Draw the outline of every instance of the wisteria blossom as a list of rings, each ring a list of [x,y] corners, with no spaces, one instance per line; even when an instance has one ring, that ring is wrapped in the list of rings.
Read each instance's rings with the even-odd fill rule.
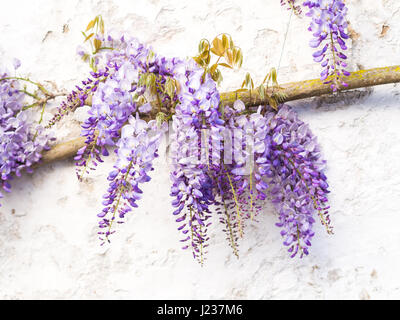
[[[71,109],[74,101],[79,105],[83,104],[89,91],[91,95],[91,107],[82,126],[82,134],[86,139],[86,145],[79,150],[75,158],[79,178],[95,169],[113,149],[117,157],[113,170],[108,174],[109,187],[103,198],[103,208],[98,215],[100,228],[99,235],[102,244],[109,242],[117,224],[123,223],[128,212],[140,212],[139,201],[142,196],[141,184],[151,180],[154,160],[157,156],[161,138],[168,126],[166,120],[171,119],[170,140],[172,215],[178,224],[183,249],[188,249],[200,263],[204,263],[208,246],[209,235],[208,230],[216,214],[223,227],[235,255],[239,255],[238,247],[247,220],[254,219],[263,212],[263,201],[272,200],[279,214],[278,223],[292,256],[307,254],[314,233],[313,225],[317,215],[331,232],[326,195],[328,186],[323,172],[324,162],[320,158],[319,148],[314,137],[306,126],[289,107],[283,105],[277,113],[265,105],[249,113],[242,101],[238,100],[231,106],[222,106],[216,83],[209,74],[192,59],[167,58],[154,53],[150,47],[127,35],[98,35],[104,46],[113,49],[96,53],[94,61],[97,71],[91,73],[91,77],[69,97],[64,110]],[[146,122],[143,116],[157,119]]]
[[[112,226],[113,223],[123,223],[125,214],[138,207],[137,202],[141,197],[142,191],[139,186],[143,183],[151,180],[149,173],[154,170],[152,162],[158,155],[157,153],[162,133],[166,129],[164,124],[163,128],[158,128],[155,120],[147,122],[136,117],[130,116],[128,120],[128,124],[123,127],[121,132],[121,136],[116,144],[117,148],[117,160],[114,166],[114,170],[108,175],[108,180],[110,181],[109,188],[104,196],[103,204],[105,208],[97,216],[101,218],[100,227],[106,231],[99,231],[101,241],[109,240],[109,236],[113,233]]]
[[[41,159],[43,150],[48,150],[50,140],[53,140],[52,136],[39,124],[34,119],[31,109],[24,109],[24,104],[25,94],[23,89],[18,80],[10,76],[9,71],[0,71],[0,172],[0,198],[4,197],[1,190],[8,192],[12,191],[10,181],[15,177],[19,177],[23,171],[32,172],[32,165]],[[14,67],[18,68],[20,64],[19,60],[14,60]]]
[[[183,248],[193,247],[193,255],[203,261],[203,255],[207,239],[207,228],[210,224],[206,221],[210,218],[209,206],[213,201],[212,187],[213,183],[212,178],[213,172],[219,168],[220,162],[215,163],[215,156],[219,161],[222,145],[216,142],[222,138],[221,133],[224,123],[218,110],[219,102],[219,95],[215,83],[208,74],[203,78],[204,71],[192,60],[182,64],[183,69],[177,68],[175,77],[181,89],[178,96],[179,103],[176,107],[176,112],[173,118],[173,127],[177,135],[172,146],[172,159],[174,167],[171,176],[173,184],[171,191],[172,196],[176,197],[172,204],[177,208],[173,214],[179,216],[176,220],[181,224],[178,229],[182,231],[185,237],[182,241],[190,243]],[[210,144],[214,146],[212,153],[208,153]],[[206,151],[202,162],[202,150]]]
[[[300,5],[298,3],[301,1],[297,0],[280,0],[282,6],[287,6],[288,10],[292,10],[298,15],[300,15],[302,13],[302,9]]]
[[[345,41],[349,38],[347,31],[347,22],[346,17],[348,9],[342,0],[316,0],[312,1],[306,1],[302,4],[310,9],[307,14],[312,20],[308,29],[312,32],[313,38],[310,42],[310,46],[317,50],[313,53],[314,61],[320,63],[323,68],[321,75],[321,80],[330,84],[333,91],[337,91],[340,85],[347,86],[345,79],[342,79],[342,76],[349,76],[350,74],[347,70],[347,57],[344,53],[348,48]]]
[[[265,116],[269,124],[270,131],[265,140],[267,153],[256,161],[261,164],[262,170],[261,174],[265,176],[270,186],[268,190],[272,201],[279,212],[279,221],[276,225],[282,228],[281,235],[285,237],[284,245],[289,246],[289,251],[294,257],[299,251],[301,256],[308,253],[308,248],[311,244],[311,239],[314,234],[313,228],[314,218],[317,214],[328,233],[332,232],[327,202],[328,186],[324,172],[325,162],[321,157],[321,151],[316,139],[306,124],[300,120],[294,110],[287,106],[282,106],[278,113],[268,112]]]

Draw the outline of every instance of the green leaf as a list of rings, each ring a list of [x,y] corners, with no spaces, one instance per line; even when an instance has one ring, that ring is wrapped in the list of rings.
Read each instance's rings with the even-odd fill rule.
[[[85,54],[82,56],[82,60],[85,62],[87,62],[90,56],[88,55],[90,54]]]
[[[202,39],[201,41],[200,39],[198,50],[199,48],[199,54],[203,53],[205,51],[209,51],[209,47],[210,45],[208,40],[206,39]]]
[[[273,85],[278,85],[277,78],[277,72],[275,68],[271,68],[271,71],[270,72]]]
[[[219,84],[221,83],[223,79],[220,70],[216,69],[214,73],[211,74],[212,79],[218,83]]]
[[[85,42],[91,38],[93,35],[94,37],[94,33],[92,33],[86,37],[84,41]]]
[[[230,48],[230,44],[229,39],[226,34],[223,34],[222,37],[222,46],[224,50],[224,51]]]
[[[274,98],[267,95],[267,97],[269,104],[274,110],[278,110],[278,106],[277,102]]]
[[[102,18],[101,17],[100,27],[100,31],[103,35],[105,31],[104,22]]]
[[[233,63],[236,68],[240,68],[242,66],[243,58],[242,50],[240,48],[236,47],[233,50]]]
[[[263,100],[265,97],[265,89],[263,85],[262,84],[258,87],[258,91],[261,99]]]
[[[281,91],[278,91],[274,93],[274,97],[275,95],[278,102],[284,102],[287,98],[289,96],[285,93]]]
[[[204,51],[199,55],[205,62],[209,56],[209,51]]]
[[[271,77],[271,73],[268,73],[265,77],[262,83],[264,84],[267,80],[267,84],[268,83]]]
[[[205,67],[209,64],[205,62],[207,61],[205,61],[199,56],[195,56],[197,57],[193,57],[194,60],[198,65],[202,67]]]
[[[140,74],[138,82],[138,86],[144,86],[146,82],[147,76],[149,74],[145,73],[144,74]]]
[[[150,89],[150,90],[154,88],[155,88],[156,78],[155,74],[151,73],[149,73],[146,79],[146,87]]]
[[[92,22],[91,20],[87,26],[86,31],[85,29],[86,33],[88,30],[93,28],[95,24],[95,20],[92,20]]]
[[[224,56],[227,62],[231,65],[233,65],[234,64],[233,53],[232,49],[227,49],[225,52]]]
[[[228,68],[232,69],[232,66],[229,65],[225,63],[219,63],[218,65]]]
[[[151,50],[148,55],[147,58],[147,63],[152,62],[155,56],[155,53]]]
[[[96,51],[100,49],[101,47],[102,41],[97,39],[93,39],[95,40],[93,41]]]
[[[175,82],[172,78],[168,77],[165,84],[165,91],[170,98],[172,99],[174,97],[175,91]]]
[[[222,40],[216,37],[212,42],[213,47],[212,45],[211,51],[216,55],[222,57],[225,51],[223,45]]]
[[[219,65],[215,64],[211,66],[210,70],[210,74],[213,76],[216,72],[218,66]]]
[[[250,84],[252,80],[250,75],[251,74],[247,72],[245,78],[245,85],[248,89],[250,86]]]

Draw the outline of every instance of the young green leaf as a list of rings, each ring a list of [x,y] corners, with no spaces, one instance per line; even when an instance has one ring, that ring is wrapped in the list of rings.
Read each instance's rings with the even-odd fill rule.
[[[91,38],[93,35],[94,37],[94,33],[92,33],[86,37],[84,41],[85,42]]]
[[[91,20],[87,26],[86,30],[84,31],[86,32],[91,29],[95,26],[95,22],[93,19],[92,22]]]
[[[232,66],[229,65],[225,63],[218,63],[218,65],[228,68],[232,69]]]
[[[172,99],[174,97],[175,91],[175,82],[172,78],[168,77],[165,84],[165,91],[170,98]]]

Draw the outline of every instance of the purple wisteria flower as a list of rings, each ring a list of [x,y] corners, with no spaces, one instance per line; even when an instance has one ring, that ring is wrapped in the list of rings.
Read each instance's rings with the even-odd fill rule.
[[[271,199],[279,214],[279,227],[292,256],[307,254],[313,235],[314,216],[316,211],[323,224],[331,231],[327,202],[328,187],[323,170],[325,163],[321,158],[320,151],[315,138],[307,127],[288,106],[281,106],[278,112],[261,105],[256,112],[248,112],[243,102],[237,100],[232,107],[222,106],[215,81],[193,60],[184,60],[157,55],[148,47],[127,35],[101,36],[102,43],[114,50],[97,53],[95,61],[97,70],[78,92],[92,91],[92,106],[82,127],[82,135],[86,137],[86,144],[75,157],[79,177],[96,167],[113,148],[117,156],[113,170],[108,174],[109,186],[103,200],[103,210],[99,214],[101,231],[99,233],[102,244],[109,241],[115,223],[123,223],[127,213],[138,207],[138,201],[142,195],[141,184],[150,181],[154,160],[157,156],[161,137],[167,128],[165,111],[172,115],[172,126],[170,150],[172,165],[171,175],[172,213],[182,234],[183,249],[190,249],[195,257],[202,265],[208,245],[208,230],[215,211],[224,227],[228,241],[234,252],[238,256],[238,239],[243,236],[244,224],[247,219],[253,219],[262,212],[264,201]],[[139,116],[156,116],[157,120],[145,121]]]
[[[77,175],[81,179],[83,175],[103,161],[101,157],[109,155],[108,148],[115,145],[115,141],[120,137],[119,131],[132,113],[136,112],[137,107],[136,102],[133,98],[135,94],[139,95],[144,93],[144,89],[137,85],[140,72],[146,72],[146,60],[149,53],[149,49],[145,47],[134,39],[127,40],[122,36],[119,42],[119,50],[115,50],[104,55],[103,70],[96,73],[96,77],[101,77],[104,79],[97,86],[92,95],[92,106],[88,113],[88,117],[82,126],[82,135],[86,137],[86,146],[80,149],[75,157],[77,168]],[[111,39],[110,42],[117,43]]]
[[[175,114],[173,118],[173,127],[175,134],[171,149],[171,155],[173,166],[171,177],[173,183],[171,191],[171,195],[175,198],[172,204],[176,209],[173,214],[177,217],[176,221],[181,224],[178,229],[185,235],[182,242],[189,243],[184,245],[184,249],[191,247],[194,256],[203,264],[205,249],[208,245],[207,229],[209,225],[210,212],[209,205],[214,202],[212,173],[219,170],[220,160],[215,164],[215,160],[219,160],[222,147],[219,142],[222,138],[221,134],[224,122],[218,109],[219,105],[219,95],[215,83],[208,74],[204,75],[204,71],[192,60],[188,61],[176,63],[174,77],[178,81],[180,90],[178,97],[179,102],[175,109]],[[212,153],[208,151],[212,145]]]
[[[90,94],[96,91],[100,83],[105,81],[109,74],[109,68],[106,68],[97,72],[91,72],[87,80],[82,81],[81,86],[77,86],[68,96],[66,100],[62,102],[58,109],[56,113],[46,126],[46,128],[50,128],[58,122],[65,116],[70,113],[75,111],[79,107],[83,106],[86,100]]]
[[[0,170],[0,198],[2,198],[1,188],[7,192],[11,192],[11,186],[9,181],[15,176],[19,177],[24,170],[30,173],[32,172],[31,166],[40,160],[42,151],[49,149],[49,141],[54,139],[42,126],[35,122],[31,110],[23,110],[23,104],[25,95],[21,89],[18,81],[9,76],[7,70],[0,73]],[[14,62],[15,68],[18,68],[20,64],[19,59]]]
[[[113,223],[123,223],[125,214],[138,207],[136,202],[141,198],[142,190],[139,188],[140,184],[150,181],[149,172],[153,170],[153,161],[158,155],[157,153],[161,136],[166,129],[166,124],[159,128],[154,120],[147,122],[140,119],[137,114],[136,118],[130,115],[128,123],[122,129],[120,138],[116,145],[117,160],[114,166],[114,170],[108,175],[108,180],[110,181],[109,188],[104,196],[103,204],[105,208],[97,215],[102,219],[99,223],[101,229],[106,229],[99,232],[100,240],[109,242],[109,237],[113,232],[112,227]]]
[[[237,255],[237,235],[241,233],[241,221],[242,217],[253,219],[262,209],[264,200],[271,199],[279,214],[279,221],[276,225],[282,228],[281,235],[285,238],[284,245],[288,246],[292,257],[299,253],[301,258],[307,252],[314,234],[313,227],[315,215],[317,215],[329,233],[332,232],[327,202],[328,186],[324,173],[325,161],[321,159],[320,149],[308,126],[298,119],[297,114],[287,106],[280,106],[279,113],[267,107],[259,107],[257,112],[247,115],[242,113],[244,106],[242,102],[236,101],[233,109],[225,108],[226,126],[233,136],[232,149],[232,163],[225,166],[218,176],[217,189],[215,197],[220,220],[225,225],[228,241]],[[231,151],[225,143],[225,153]]]
[[[327,179],[323,171],[325,167],[325,161],[321,159],[321,153],[315,137],[305,123],[298,119],[297,115],[290,107],[283,105],[278,112],[268,112],[265,116],[269,124],[270,131],[265,141],[267,152],[256,161],[260,164],[261,174],[267,178],[271,199],[279,213],[279,221],[276,225],[282,228],[281,235],[285,237],[284,245],[289,246],[289,251],[294,257],[299,251],[301,256],[308,253],[307,247],[311,245],[310,241],[314,234],[312,228],[314,221],[314,215],[316,211],[322,223],[326,228],[328,233],[332,232],[328,210],[327,200],[328,188]]]
[[[310,42],[310,46],[316,49],[313,55],[315,61],[322,64],[323,69],[321,76],[321,80],[330,84],[333,91],[337,91],[341,86],[348,86],[342,76],[348,76],[351,74],[344,68],[347,68],[347,57],[343,52],[347,50],[346,40],[349,38],[347,31],[347,19],[346,21],[347,8],[345,4],[342,0],[315,0],[313,1],[306,1],[302,4],[310,9],[307,14],[312,20],[308,29],[312,32],[314,38]]]
[[[282,6],[287,6],[288,8],[288,10],[294,10],[292,11],[298,15],[300,15],[302,12],[301,6],[295,2],[299,2],[296,0],[280,0]]]
[[[234,104],[232,110],[224,110],[227,118],[225,129],[232,134],[232,161],[229,166],[225,165],[226,173],[230,187],[231,198],[234,200],[236,208],[236,215],[239,235],[243,235],[243,219],[252,219],[259,213],[262,208],[260,200],[265,200],[264,190],[269,186],[263,181],[258,173],[258,169],[255,160],[257,156],[265,152],[265,145],[264,141],[268,130],[267,123],[261,113],[262,107],[258,107],[258,111],[249,115],[241,113],[245,107],[243,101],[237,100]],[[227,145],[226,134],[225,136],[225,154],[231,152],[226,149]]]

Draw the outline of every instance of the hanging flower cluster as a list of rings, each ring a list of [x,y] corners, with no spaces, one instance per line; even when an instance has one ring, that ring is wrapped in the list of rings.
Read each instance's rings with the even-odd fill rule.
[[[319,218],[328,233],[332,232],[327,202],[328,186],[324,172],[325,165],[316,138],[290,107],[279,104],[280,94],[274,68],[257,90],[261,96],[267,96],[271,106],[259,106],[257,110],[247,108],[241,100],[236,100],[232,106],[223,106],[216,84],[223,80],[219,67],[232,68],[240,67],[243,59],[241,49],[235,46],[229,35],[223,34],[212,41],[200,40],[199,55],[191,59],[168,58],[154,53],[151,48],[126,34],[105,34],[103,20],[99,16],[89,23],[87,30],[95,31],[85,36],[85,41],[91,40],[91,53],[79,48],[78,53],[93,68],[90,76],[72,91],[45,128],[33,121],[30,114],[32,106],[43,104],[42,115],[47,100],[55,97],[39,84],[26,79],[11,77],[5,72],[0,72],[0,156],[1,188],[10,192],[10,180],[24,170],[31,172],[31,165],[40,160],[42,151],[47,149],[52,138],[46,131],[64,116],[87,102],[91,105],[81,129],[86,143],[75,155],[77,176],[81,180],[113,151],[117,158],[108,177],[109,185],[103,197],[102,210],[98,213],[100,230],[98,234],[102,244],[109,242],[116,225],[125,222],[126,214],[138,208],[138,202],[142,196],[142,184],[151,180],[154,161],[157,157],[162,137],[168,132],[170,141],[172,214],[178,225],[183,249],[191,251],[195,259],[204,264],[209,238],[208,229],[215,218],[219,220],[235,255],[239,256],[238,242],[243,236],[247,221],[256,219],[263,210],[265,201],[272,201],[279,215],[277,224],[291,257],[307,255],[314,232],[315,218]],[[331,83],[335,91],[340,74],[346,75],[344,55],[338,51],[337,44],[345,51],[345,7],[341,1],[306,1],[313,19],[310,29],[316,38],[312,43],[315,48],[326,43],[313,57],[326,68],[322,75],[323,80]],[[42,100],[22,87],[17,79],[22,79],[36,85],[47,99]],[[264,86],[266,80],[279,90],[270,97]],[[296,1],[281,1],[299,14],[301,10]],[[26,93],[39,101],[31,105],[23,106]],[[248,74],[244,85],[254,90],[253,80]],[[217,56],[216,63],[211,63],[211,54]],[[337,77],[331,80],[332,71]]]
[[[296,3],[298,1],[296,0],[280,0],[282,6],[287,6],[288,8],[288,10],[293,10],[294,13],[298,15],[300,15],[302,13],[302,9],[301,6]]]
[[[303,6],[310,10],[305,14],[311,18],[311,22],[308,30],[312,32],[313,38],[309,44],[311,48],[315,49],[313,56],[315,62],[320,63],[323,69],[320,78],[324,83],[329,84],[334,92],[342,86],[346,87],[347,84],[343,78],[351,74],[346,70],[347,66],[347,57],[344,53],[347,49],[346,41],[349,37],[347,30],[348,24],[346,18],[348,10],[343,0],[311,0],[303,2]],[[287,5],[288,9],[292,10],[297,14],[301,14],[301,9],[300,5],[296,4],[296,0],[281,0],[281,5]]]
[[[100,228],[106,230],[98,232],[103,245],[105,240],[109,241],[108,237],[113,233],[112,227],[113,223],[123,223],[125,214],[138,207],[136,203],[141,197],[142,191],[139,187],[142,183],[150,181],[151,179],[148,173],[153,170],[152,162],[156,157],[162,131],[158,128],[155,120],[150,121],[149,123],[136,117],[130,116],[128,123],[122,129],[121,136],[117,144],[117,153],[118,159],[113,169],[108,176],[108,180],[110,181],[109,188],[104,196],[103,204],[104,208],[98,216],[102,219],[99,223]]]
[[[220,214],[225,215],[220,221],[226,224],[231,245],[237,251],[235,234],[242,233],[242,219],[253,219],[262,209],[264,200],[269,198],[275,206],[279,214],[279,221],[276,225],[282,228],[281,235],[285,238],[284,243],[293,257],[298,253],[302,256],[308,253],[308,248],[311,244],[310,240],[314,234],[312,230],[315,212],[319,217],[321,223],[325,226],[328,233],[332,233],[327,202],[328,186],[324,172],[325,162],[321,158],[320,150],[316,140],[306,124],[299,120],[296,113],[289,106],[281,105],[278,112],[268,107],[259,107],[257,112],[247,115],[239,114],[244,111],[244,104],[239,100],[234,103],[234,109],[227,110],[229,120],[226,127],[233,133],[233,160],[230,171],[226,170],[221,176],[226,178],[220,182],[219,191],[224,204],[219,210]]]
[[[0,198],[4,197],[1,191],[11,192],[10,180],[15,176],[19,177],[24,170],[30,173],[32,172],[31,166],[42,158],[41,151],[49,149],[49,143],[52,137],[42,126],[33,120],[33,115],[30,108],[25,108],[23,103],[26,95],[26,90],[22,87],[17,79],[13,77],[6,71],[0,71],[0,171]],[[15,66],[18,67],[19,63]]]
[[[331,230],[327,201],[328,185],[323,171],[325,165],[315,138],[306,125],[298,119],[294,111],[285,105],[277,108],[277,101],[270,97],[272,107],[262,105],[256,110],[248,110],[239,99],[231,106],[222,106],[216,83],[223,80],[219,67],[233,68],[242,64],[242,52],[225,33],[211,43],[203,39],[200,44],[198,56],[188,60],[160,56],[134,38],[127,35],[104,33],[104,22],[97,16],[89,25],[88,29],[98,28],[97,32],[84,37],[93,39],[92,54],[80,49],[78,53],[89,62],[93,70],[88,78],[68,96],[45,128],[50,128],[64,116],[89,101],[91,107],[82,126],[82,134],[87,140],[75,157],[78,178],[82,180],[84,175],[95,169],[111,151],[115,152],[117,159],[108,177],[109,186],[103,198],[103,209],[98,213],[101,244],[108,242],[116,224],[124,223],[127,213],[137,208],[142,195],[141,184],[150,181],[161,138],[168,130],[167,120],[173,120],[170,133],[172,169],[171,174],[171,190],[173,213],[182,236],[183,249],[189,249],[200,263],[204,262],[209,240],[208,229],[215,215],[222,224],[233,253],[238,256],[238,239],[243,237],[246,221],[255,219],[262,211],[264,201],[271,200],[277,209],[282,236],[291,256],[307,254],[313,235],[314,216],[317,215],[330,234]],[[47,149],[51,137],[40,123],[33,122],[30,109],[40,101],[28,106],[23,105],[25,94],[36,97],[21,87],[18,78],[9,76],[7,72],[0,72],[0,154],[1,188],[10,192],[10,180],[24,170],[31,172],[31,165],[40,160],[42,151]],[[320,30],[318,46],[329,37],[323,21],[330,21],[330,35],[343,49],[345,36],[344,7],[333,1],[335,7],[329,7],[327,2],[309,2],[305,3],[314,15],[326,17],[313,20],[312,28]],[[316,59],[322,56],[329,75],[332,67],[326,53],[329,46],[325,45],[322,53],[314,55]],[[46,97],[45,101],[56,96],[50,94],[39,84],[20,78],[36,85]],[[336,27],[340,19],[327,18],[326,14],[337,14],[343,11],[341,27]],[[294,1],[280,1],[287,4],[300,14],[300,8]],[[276,86],[276,72],[271,72],[270,77]],[[211,52],[219,58],[211,65]],[[330,48],[335,55],[338,49],[334,46]],[[245,82],[253,85],[250,75]],[[259,94],[266,94],[263,84]],[[346,58],[338,53],[341,60]]]
[[[294,256],[300,251],[301,255],[309,253],[307,247],[311,245],[310,241],[314,233],[312,229],[314,221],[313,213],[316,212],[328,233],[332,233],[327,203],[328,185],[324,174],[325,162],[321,158],[320,149],[316,140],[306,124],[299,120],[296,113],[287,106],[282,106],[278,113],[271,113],[265,114],[270,124],[270,133],[267,137],[269,148],[269,153],[260,161],[267,165],[271,199],[279,213],[279,221],[276,225],[282,228],[281,235],[285,237],[284,245],[289,246],[289,251]]]
[[[180,224],[179,229],[184,235],[183,242],[189,243],[184,248],[192,247],[195,258],[199,258],[200,262],[203,262],[204,249],[206,248],[208,220],[212,216],[209,207],[213,202],[212,183],[211,177],[219,168],[208,164],[212,154],[208,154],[210,137],[216,140],[220,140],[224,122],[221,118],[218,108],[219,104],[219,95],[215,83],[209,74],[204,74],[203,70],[196,64],[193,59],[185,63],[181,61],[182,69],[176,68],[175,78],[179,85],[180,91],[178,95],[178,101],[173,118],[173,128],[176,133],[172,149],[173,170],[171,174],[172,184],[171,195],[175,198],[172,204],[176,209],[173,214],[179,217],[175,220]],[[213,154],[219,155],[222,150],[220,144],[213,143]],[[205,148],[201,148],[202,142]],[[204,153],[202,158],[202,150]]]
[[[347,65],[346,61],[347,57],[343,52],[347,50],[346,41],[349,37],[347,33],[347,19],[346,21],[347,8],[345,4],[342,0],[319,0],[317,1],[308,1],[304,2],[304,6],[308,6],[309,11],[306,15],[312,18],[309,29],[313,34],[314,39],[309,42],[311,47],[318,50],[313,53],[314,61],[320,63],[323,68],[321,75],[321,80],[330,83],[333,91],[337,91],[340,86],[348,86],[345,82],[341,80],[341,75],[348,76],[351,74],[345,69]]]
[[[46,128],[50,128],[53,126],[65,116],[70,113],[75,111],[79,107],[83,106],[86,100],[90,94],[96,91],[100,83],[106,79],[108,75],[107,70],[97,72],[91,72],[87,80],[82,81],[81,86],[76,86],[76,90],[73,90],[67,97],[66,101],[63,101],[59,107],[56,113],[46,126]]]
[[[170,133],[171,180],[172,212],[182,236],[183,249],[190,249],[194,256],[202,265],[208,245],[208,229],[215,213],[224,227],[229,244],[238,256],[238,239],[243,236],[245,223],[249,219],[253,219],[262,211],[264,200],[271,199],[279,214],[278,226],[282,228],[282,234],[292,256],[307,254],[313,232],[314,214],[318,215],[325,226],[331,231],[327,202],[328,185],[323,171],[324,165],[316,139],[305,124],[298,119],[294,111],[286,106],[281,106],[278,113],[269,107],[259,107],[257,111],[249,112],[241,101],[237,100],[232,107],[222,107],[214,76],[218,73],[218,62],[209,69],[210,51],[223,56],[227,47],[232,54],[226,59],[231,63],[241,60],[241,53],[225,35],[218,41],[213,41],[213,47],[207,42],[202,42],[200,55],[194,60],[171,59],[156,54],[148,47],[126,35],[106,35],[102,33],[96,35],[97,46],[109,49],[97,51],[91,61],[95,70],[81,88],[68,99],[67,109],[76,103],[82,104],[90,91],[92,105],[82,126],[82,135],[86,137],[86,145],[79,150],[75,158],[79,179],[95,168],[113,148],[117,158],[113,170],[108,174],[109,188],[104,196],[102,212],[98,213],[101,244],[108,242],[116,224],[123,223],[127,212],[137,209],[142,193],[141,184],[150,181],[154,160],[157,156],[161,138],[168,129],[167,120],[173,119]],[[146,122],[143,118],[149,116],[157,119]]]

